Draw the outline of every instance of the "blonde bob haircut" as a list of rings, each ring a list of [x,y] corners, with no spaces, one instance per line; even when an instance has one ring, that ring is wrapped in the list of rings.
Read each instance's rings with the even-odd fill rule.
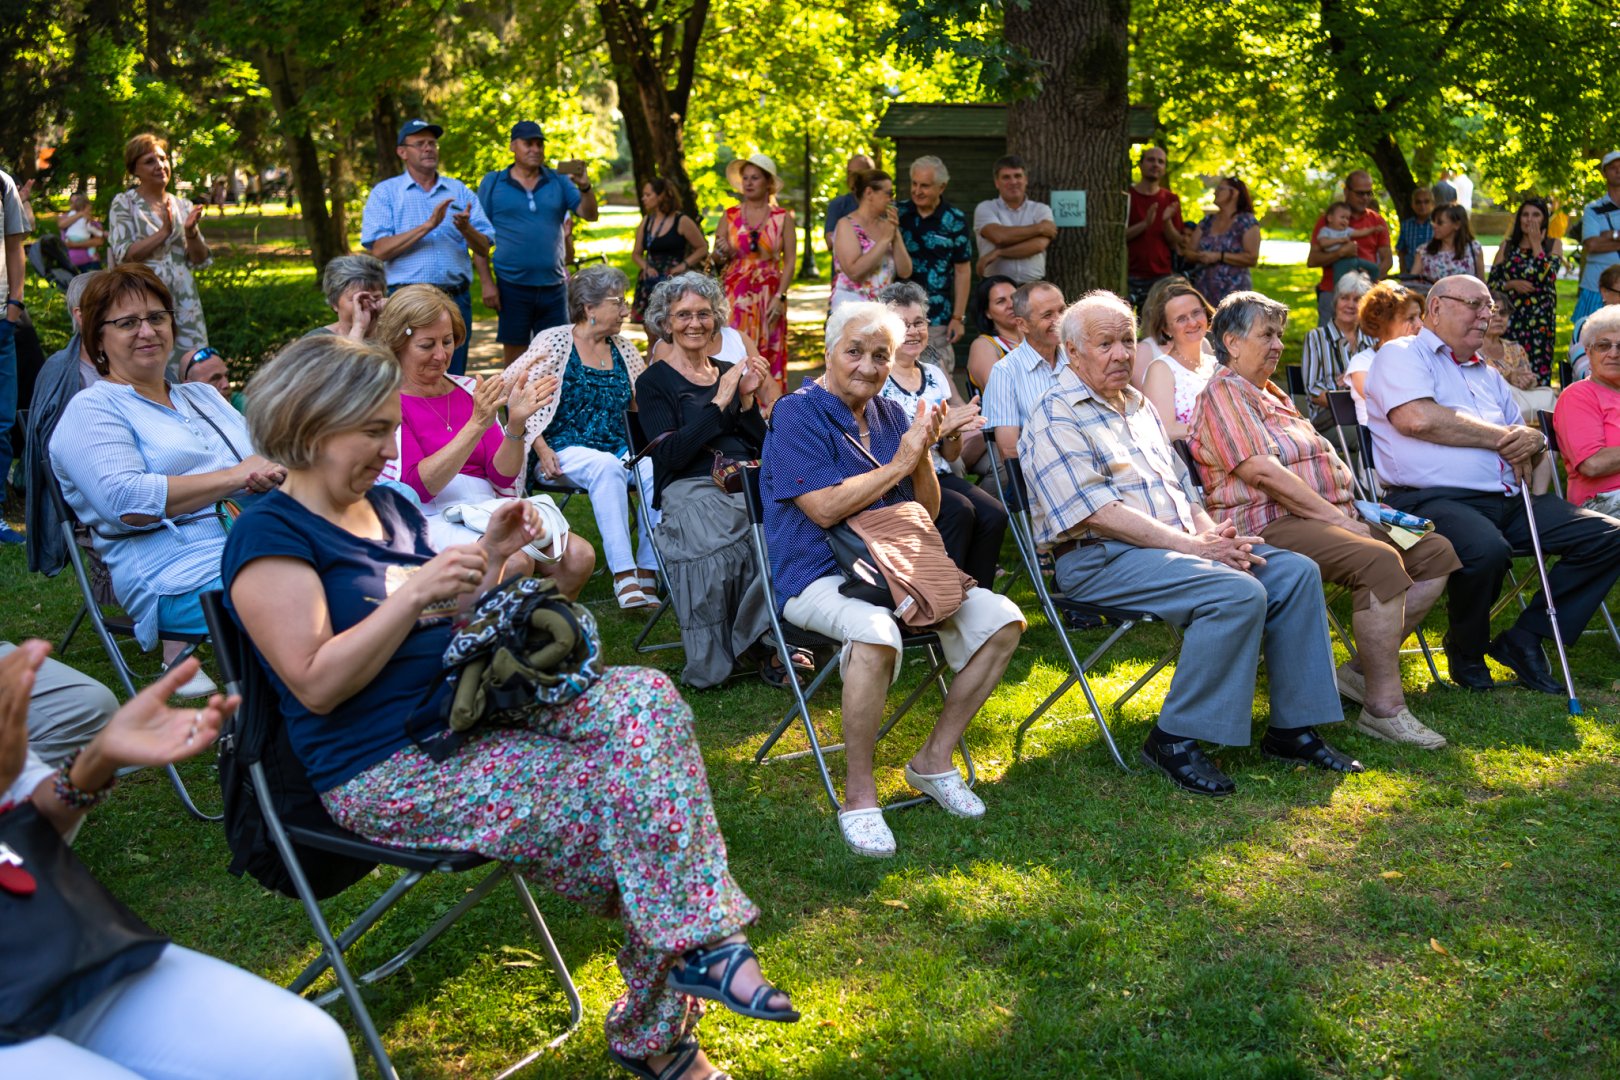
[[[373,331],[373,336],[397,355],[402,351],[413,332],[432,325],[445,313],[449,313],[454,341],[458,347],[466,338],[466,326],[454,301],[437,287],[426,283],[403,286],[388,299]]]
[[[256,373],[247,385],[246,419],[254,446],[266,457],[292,470],[312,469],[322,444],[332,436],[359,428],[383,404],[398,394],[403,375],[397,359],[378,342],[356,340],[333,335],[317,335],[296,340]]]
[[[126,144],[124,151],[124,159],[127,174],[133,176],[140,160],[154,151],[168,152],[168,142],[151,132],[143,132],[132,137]]]
[[[905,335],[904,325],[899,316],[884,304],[869,301],[843,303],[828,318],[825,330],[825,356],[830,360],[839,344],[847,337],[864,337],[874,334],[882,334],[887,337],[891,350],[898,348]]]

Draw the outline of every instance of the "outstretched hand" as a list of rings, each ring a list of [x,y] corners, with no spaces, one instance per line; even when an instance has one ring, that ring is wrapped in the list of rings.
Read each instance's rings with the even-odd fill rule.
[[[36,638],[22,643],[0,661],[0,791],[8,790],[25,766],[28,740],[27,717],[30,699],[37,672],[51,649],[50,644]]]
[[[222,724],[240,705],[240,697],[213,694],[202,709],[168,707],[167,700],[200,669],[200,662],[193,656],[175,665],[119,709],[91,745],[105,766],[116,770],[131,766],[166,766],[193,756],[214,742]]]

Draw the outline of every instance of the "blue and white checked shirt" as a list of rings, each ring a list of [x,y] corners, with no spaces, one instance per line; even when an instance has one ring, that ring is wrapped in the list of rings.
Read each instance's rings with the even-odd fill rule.
[[[169,385],[174,410],[144,398],[128,385],[103,381],[76,393],[64,411],[50,442],[51,464],[67,502],[81,522],[95,531],[95,549],[109,568],[116,597],[135,622],[137,640],[148,650],[158,641],[158,598],[192,592],[219,577],[226,530],[209,509],[172,520],[165,517],[169,478],[229,469],[254,452],[244,419],[213,386],[203,383]],[[132,526],[121,519],[128,513],[164,519],[151,526]]]
[[[451,217],[460,210],[470,208],[470,224],[493,243],[497,233],[471,191],[459,180],[440,174],[433,188],[426,191],[406,173],[380,182],[372,190],[363,210],[361,243],[369,249],[378,239],[403,233],[429,220],[435,206],[447,198],[454,200],[440,225],[408,250],[385,263],[388,286],[421,283],[451,287],[471,284],[473,274],[466,239],[455,227]]]
[[[982,401],[982,411],[988,427],[1024,427],[1048,392],[1057,385],[1060,373],[1068,368],[1068,358],[1060,344],[1055,365],[1050,365],[1027,340],[1009,352],[994,364],[987,379]]]

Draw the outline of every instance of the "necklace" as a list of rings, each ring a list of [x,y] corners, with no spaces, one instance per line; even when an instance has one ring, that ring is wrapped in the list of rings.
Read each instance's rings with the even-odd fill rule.
[[[575,335],[575,347],[583,365],[598,370],[611,370],[613,366],[613,358],[611,348],[606,342],[593,342]],[[587,346],[599,355],[605,351],[606,355],[599,359],[588,354]]]
[[[452,391],[444,394],[431,396],[423,395],[415,395],[428,404],[431,410],[443,423],[446,431],[454,431],[453,427],[448,416],[448,401],[445,409],[441,411],[434,402],[441,398],[448,399],[454,391],[454,384],[452,384]]]

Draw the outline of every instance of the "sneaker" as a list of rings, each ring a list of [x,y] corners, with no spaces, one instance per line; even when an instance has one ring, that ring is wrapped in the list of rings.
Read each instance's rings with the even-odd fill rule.
[[[904,770],[905,779],[910,786],[933,800],[949,813],[955,816],[973,819],[984,817],[986,807],[980,798],[969,788],[961,776],[954,768],[947,772],[939,774],[919,774],[908,763]]]
[[[1364,707],[1355,723],[1357,730],[1374,738],[1393,743],[1410,745],[1427,750],[1436,750],[1447,746],[1447,739],[1423,724],[1404,706],[1397,714],[1389,717],[1377,717]]]
[[[174,696],[184,698],[206,697],[218,691],[218,685],[200,668],[194,676],[175,690]]]
[[[21,533],[11,528],[4,523],[0,523],[0,544],[13,545],[21,545],[25,543],[25,536]]]
[[[878,807],[840,812],[838,818],[840,829],[846,844],[853,853],[866,857],[885,858],[893,856],[897,851],[896,841],[884,818],[883,811]]]
[[[1365,705],[1365,679],[1363,674],[1351,668],[1348,661],[1336,668],[1335,677],[1338,690],[1341,695],[1357,704]]]

